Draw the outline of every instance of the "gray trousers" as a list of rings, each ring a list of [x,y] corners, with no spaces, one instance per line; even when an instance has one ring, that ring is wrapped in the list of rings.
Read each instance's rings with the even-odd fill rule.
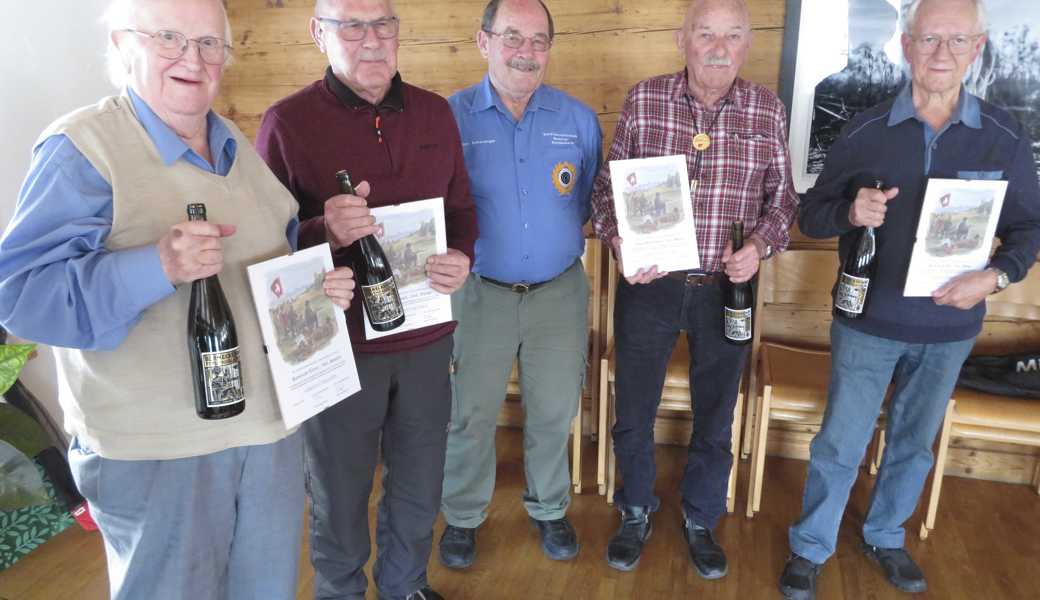
[[[568,459],[568,441],[584,376],[587,351],[587,310],[589,286],[580,260],[550,283],[523,294],[488,283],[474,273],[453,300],[453,310],[461,322],[455,333],[455,372],[453,378],[453,398],[441,508],[448,524],[461,527],[477,527],[486,519],[495,483],[496,462],[495,439],[497,417],[504,401],[507,382],[514,360],[518,361],[524,416],[524,462],[526,485],[522,500],[529,515],[538,520],[562,519],[570,502],[570,477]]]
[[[378,506],[376,532],[377,554],[373,575],[381,598],[398,600],[424,586],[441,492],[447,424],[450,412],[449,367],[453,340],[448,336],[426,347],[412,351],[383,354],[355,354],[362,390],[304,423],[307,490],[312,503],[310,528],[311,560],[315,570],[315,599],[363,599],[368,585],[363,569],[370,556],[368,505],[376,466],[381,452],[383,461],[383,494]]]

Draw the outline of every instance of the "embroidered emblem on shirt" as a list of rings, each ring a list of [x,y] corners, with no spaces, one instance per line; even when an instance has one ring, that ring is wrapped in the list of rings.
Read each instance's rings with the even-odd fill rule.
[[[559,162],[555,167],[553,171],[553,183],[560,195],[565,196],[570,194],[573,190],[577,176],[577,169],[571,162]]]

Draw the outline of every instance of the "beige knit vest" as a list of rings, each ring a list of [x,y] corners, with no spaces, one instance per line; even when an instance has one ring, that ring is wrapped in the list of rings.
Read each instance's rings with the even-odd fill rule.
[[[245,412],[229,419],[208,421],[196,416],[186,333],[191,284],[178,285],[174,293],[143,311],[124,341],[112,352],[56,348],[59,376],[59,399],[65,414],[65,428],[85,446],[111,459],[170,459],[204,455],[230,448],[276,442],[288,434],[281,420],[245,271],[248,265],[288,253],[285,229],[298,207],[293,197],[272,174],[237,127],[225,119],[237,142],[237,156],[227,177],[203,171],[181,159],[166,167],[126,96],[116,96],[71,113],[55,122],[43,135],[65,134],[113,188],[113,223],[104,246],[111,252],[154,244],[175,224],[186,221],[186,204],[205,202],[210,222],[237,225],[237,232],[223,241],[224,266],[219,278],[235,318],[246,398]],[[135,286],[132,279],[116,285]]]

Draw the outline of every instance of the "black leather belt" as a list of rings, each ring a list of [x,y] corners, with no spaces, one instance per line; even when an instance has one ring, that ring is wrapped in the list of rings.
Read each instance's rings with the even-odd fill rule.
[[[687,286],[692,286],[697,287],[715,284],[722,280],[722,273],[717,272],[709,273],[688,272],[680,271],[675,271],[667,273],[666,277],[682,282]]]
[[[519,294],[524,294],[539,288],[551,282],[552,280],[536,283],[509,283],[503,282],[484,276],[480,276],[480,279],[488,283],[498,287],[504,288]]]

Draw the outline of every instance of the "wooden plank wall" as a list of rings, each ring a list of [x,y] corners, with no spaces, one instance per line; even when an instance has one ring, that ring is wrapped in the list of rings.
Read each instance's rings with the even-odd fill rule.
[[[684,63],[673,38],[683,16],[687,0],[546,0],[555,18],[557,34],[546,81],[581,99],[598,113],[604,134],[604,144],[609,146],[626,91],[643,78],[680,69]],[[274,102],[322,76],[326,62],[309,37],[308,20],[313,13],[313,0],[227,0],[235,41],[235,62],[227,70],[217,110],[235,120],[248,136],[254,137],[262,112]],[[487,68],[473,41],[486,0],[397,0],[396,4],[402,23],[399,63],[404,80],[447,96],[480,80]],[[948,473],[1017,482],[1027,481],[1037,457],[1035,452],[1021,447],[986,444],[962,444],[954,440]],[[785,0],[749,0],[755,39],[741,76],[777,90],[785,11]],[[766,337],[826,347],[829,311],[792,311],[789,316],[767,325]],[[1022,328],[1020,323],[990,323],[980,341],[980,349],[1018,350],[1034,345],[1038,337],[1037,327]],[[770,453],[805,458],[813,430],[791,431],[779,424],[770,436]],[[689,437],[689,420],[679,416],[659,422],[659,440],[682,443]],[[819,242],[806,240],[795,232],[797,245],[833,248],[833,241]],[[503,415],[506,422],[519,423],[520,408],[512,405]]]

